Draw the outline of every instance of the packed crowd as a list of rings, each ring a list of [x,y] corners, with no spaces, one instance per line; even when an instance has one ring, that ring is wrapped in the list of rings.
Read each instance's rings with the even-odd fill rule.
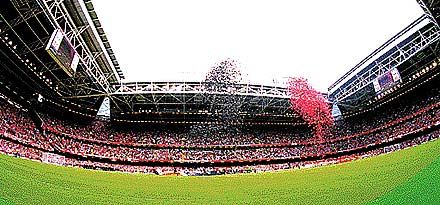
[[[362,148],[401,139],[409,134],[423,131],[434,126],[438,127],[440,123],[440,96],[436,92],[424,99],[416,99],[409,103],[404,103],[391,109],[384,108],[370,117],[365,115],[360,119],[355,118],[337,122],[333,131],[324,142],[311,141],[312,136],[310,131],[289,132],[288,130],[247,131],[240,134],[215,138],[203,137],[196,137],[188,134],[187,130],[175,131],[154,130],[144,131],[132,131],[117,130],[109,126],[107,122],[97,121],[87,125],[81,125],[61,120],[42,114],[43,124],[41,128],[37,128],[26,111],[4,100],[0,100],[0,152],[37,160],[42,160],[43,153],[54,153],[103,159],[120,162],[187,161],[188,162],[219,161],[253,161],[257,164],[259,160],[270,159],[288,159],[327,155],[337,153],[360,150],[357,154],[350,155],[349,159],[364,155]],[[162,174],[167,173],[177,173],[185,175],[212,174],[251,172],[309,166],[315,166],[321,164],[336,162],[341,159],[327,159],[319,161],[287,163],[281,164],[225,167],[191,168],[134,166],[100,162],[66,157],[60,164],[90,168]],[[431,132],[419,137],[402,141],[367,153],[374,154],[386,152],[420,143],[438,137],[440,131],[436,129]],[[232,147],[209,146],[205,145],[227,145]],[[151,145],[164,145],[160,147],[151,147]],[[257,147],[251,146],[259,143]]]
[[[115,130],[108,122],[98,121],[93,121],[91,124],[83,125],[76,124],[54,118],[47,115],[42,115],[45,122],[43,126],[45,130],[66,134],[74,138],[91,140],[114,143],[127,144],[160,145],[192,146],[215,145],[223,145],[227,146],[232,145],[270,144],[286,144],[300,141],[306,141],[312,137],[310,131],[306,130],[298,130],[294,132],[285,129],[273,131],[269,130],[262,132],[243,132],[238,135],[234,134],[218,135],[213,134],[208,136],[202,135],[193,135],[190,129],[183,128],[182,130],[175,129],[171,131],[169,130]]]
[[[47,136],[53,147],[67,153],[75,154],[85,156],[97,156],[114,159],[132,161],[169,160],[195,160],[204,161],[227,160],[247,160],[270,159],[279,159],[294,158],[312,155],[321,155],[352,150],[361,148],[400,138],[409,133],[434,125],[440,121],[440,104],[436,104],[436,106],[417,114],[418,115],[405,121],[391,125],[384,129],[359,135],[354,135],[348,138],[336,139],[320,144],[299,144],[286,147],[235,147],[235,149],[218,149],[170,148],[150,148],[131,146],[113,146],[109,144],[103,144],[93,143],[72,138],[67,138],[62,135],[48,132]]]
[[[59,162],[57,164],[66,166],[79,167],[90,169],[97,169],[111,171],[115,171],[164,175],[182,175],[186,176],[215,175],[229,174],[246,173],[254,173],[270,171],[275,171],[287,169],[302,168],[307,168],[350,161],[390,152],[420,144],[438,138],[440,134],[440,130],[436,131],[413,139],[367,152],[362,152],[346,156],[335,158],[331,158],[315,161],[308,161],[285,163],[280,164],[258,165],[235,166],[225,167],[199,167],[195,168],[191,167],[169,167],[147,166],[136,166],[104,163],[100,162],[85,160],[79,160],[71,158],[66,158],[65,161]],[[13,143],[3,139],[0,139],[0,152],[20,157],[37,160],[41,160],[41,156],[44,154],[42,151],[26,147],[22,145]]]
[[[215,135],[215,134],[207,136],[201,135],[192,135],[190,129],[130,129],[126,130],[113,128],[109,122],[97,121],[84,125],[67,121],[60,120],[46,115],[42,115],[44,120],[43,128],[54,133],[62,133],[72,138],[88,140],[98,142],[114,144],[148,146],[154,145],[179,147],[186,146],[226,146],[269,145],[275,145],[307,144],[313,142],[313,135],[311,130],[303,127],[271,130],[266,129],[262,130],[254,129],[244,131],[238,134]],[[440,101],[438,92],[433,92],[424,99],[413,99],[409,102],[401,103],[382,108],[366,116],[354,117],[344,120],[336,121],[330,133],[325,136],[326,141],[334,141],[339,139],[350,138],[360,134],[364,135],[381,129],[385,129],[390,126],[411,117],[416,118],[416,113],[421,110],[434,105],[433,110],[438,110],[436,103]],[[437,117],[436,112],[432,112],[433,119]],[[425,109],[426,114],[430,114]]]

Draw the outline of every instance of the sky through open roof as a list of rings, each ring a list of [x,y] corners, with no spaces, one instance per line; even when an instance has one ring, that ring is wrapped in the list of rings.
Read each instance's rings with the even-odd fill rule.
[[[245,0],[160,0],[94,0],[95,9],[105,30],[128,81],[198,81],[203,79],[206,72],[219,61],[229,58],[237,60],[241,65],[243,72],[248,74],[248,81],[256,83],[272,84],[274,78],[279,81],[288,76],[301,76],[307,78],[314,87],[325,92],[330,85],[357,63],[390,38],[423,14],[415,0],[360,0],[356,1],[344,0],[333,1]]]

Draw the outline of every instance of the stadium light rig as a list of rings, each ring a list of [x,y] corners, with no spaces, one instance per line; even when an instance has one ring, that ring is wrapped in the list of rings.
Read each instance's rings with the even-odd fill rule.
[[[439,75],[439,73],[433,75],[421,82],[399,94],[380,103],[372,107],[371,108],[356,112],[351,113],[347,113],[345,116],[349,117],[364,113],[375,109],[394,100],[403,95],[415,89],[421,85],[429,81],[435,77]],[[434,60],[431,64],[425,67],[425,71],[421,74],[419,76],[426,74],[429,70],[437,69],[440,62],[440,58]],[[405,82],[402,84],[400,84],[401,88],[413,81],[417,78],[420,78],[415,75],[414,77],[407,82]],[[376,98],[374,100],[370,100],[370,104],[380,99]]]
[[[440,59],[437,59],[433,61],[433,62],[421,69],[417,72],[410,76],[408,82],[402,84],[398,84],[387,90],[382,93],[381,93],[376,96],[371,100],[370,100],[368,104],[371,104],[387,96],[407,84],[421,77],[422,77],[430,71],[436,68],[437,68],[438,62]]]
[[[29,58],[25,56],[23,57],[17,54],[16,51],[17,46],[18,45],[14,44],[13,40],[8,37],[7,34],[2,39],[3,42],[21,62],[39,78],[45,84],[49,87],[51,87],[53,83],[50,77],[45,76],[42,72],[37,73],[36,70],[37,69],[36,64],[32,62]],[[56,93],[60,94],[57,90]]]

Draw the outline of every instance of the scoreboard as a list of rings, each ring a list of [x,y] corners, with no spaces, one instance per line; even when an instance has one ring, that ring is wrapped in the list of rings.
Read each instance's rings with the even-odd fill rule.
[[[379,93],[398,84],[402,81],[399,71],[398,72],[397,68],[394,68],[386,72],[380,76],[373,80],[373,85],[376,92],[377,93]]]
[[[56,29],[53,33],[46,47],[46,50],[49,54],[66,73],[71,77],[74,75],[78,66],[80,58],[74,47],[73,47],[68,39],[64,34],[64,32],[60,29]]]

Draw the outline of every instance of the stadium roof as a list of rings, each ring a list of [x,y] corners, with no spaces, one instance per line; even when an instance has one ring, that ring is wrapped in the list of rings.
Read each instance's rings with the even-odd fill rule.
[[[93,5],[92,0],[84,0],[84,4],[81,4],[81,1],[77,1],[77,9],[83,9],[82,5],[84,5],[88,12],[90,16],[91,21],[95,27],[94,31],[96,31],[95,35],[99,37],[101,42],[107,53],[103,54],[108,55],[109,61],[112,62],[114,68],[120,79],[124,79],[125,78],[123,73],[120,67],[118,60],[117,60],[109,41],[98,17],[95,11],[95,9]],[[83,15],[83,13],[79,12],[78,13],[79,15]],[[83,17],[87,19],[86,15]]]

